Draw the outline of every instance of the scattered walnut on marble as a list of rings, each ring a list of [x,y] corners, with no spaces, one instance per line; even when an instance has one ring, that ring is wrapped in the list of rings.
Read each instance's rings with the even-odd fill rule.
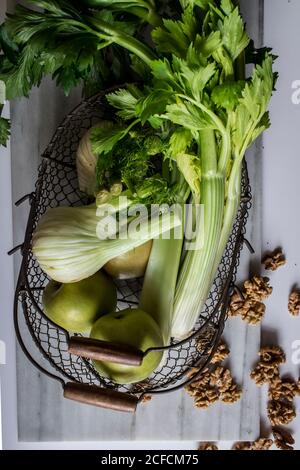
[[[262,259],[262,263],[264,264],[266,270],[275,271],[286,264],[286,260],[284,255],[281,249],[278,249],[273,252],[269,254],[268,254]]]
[[[242,394],[242,390],[240,388],[237,384],[233,384],[229,387],[230,388],[222,393],[221,394],[221,398],[222,402],[229,404],[235,403],[236,402],[240,400]]]
[[[260,352],[259,350],[260,361],[267,365],[267,364],[274,365],[284,364],[286,361],[286,357],[284,351],[278,346],[274,346],[270,345],[272,346],[265,346],[261,347]]]
[[[219,400],[220,394],[215,388],[211,387],[209,387],[209,388],[201,390],[200,389],[194,397],[194,403],[197,408],[207,409],[208,408]]]
[[[258,439],[252,443],[251,448],[251,450],[256,451],[261,451],[268,450],[272,447],[273,443],[273,441],[272,439],[264,438],[260,438]]]
[[[268,404],[268,416],[270,421],[273,426],[278,425],[286,425],[293,421],[296,416],[295,408],[293,403],[287,401],[279,400],[271,400]]]
[[[211,375],[211,377],[210,384],[215,387],[219,389],[221,393],[223,393],[228,390],[231,386],[233,382],[233,379],[230,370],[221,366],[218,366]]]
[[[273,292],[273,288],[269,285],[269,278],[256,275],[251,279],[246,281],[245,280],[244,287],[246,294],[246,296],[251,299],[260,302],[266,300],[272,293]]]
[[[227,359],[230,353],[230,351],[227,345],[223,340],[219,345],[215,352],[211,361],[212,364],[216,364],[222,362],[226,359]]]
[[[254,300],[246,298],[243,308],[241,310],[241,315],[242,319],[251,325],[255,325],[259,324],[262,320],[264,316],[266,310],[266,306],[261,302]]]
[[[198,450],[203,451],[215,451],[219,450],[217,445],[213,443],[207,442],[203,442],[205,443],[201,443],[198,449]]]
[[[219,365],[212,373],[207,368],[203,371],[199,378],[184,388],[193,399],[196,407],[205,409],[221,399],[225,403],[231,404],[240,399],[242,392],[234,381],[229,370]],[[197,372],[197,368],[195,373],[194,369],[189,373],[191,378]]]
[[[294,450],[293,446],[295,443],[295,441],[293,437],[290,432],[285,429],[277,427],[273,427],[272,430],[273,435],[275,440],[275,444],[278,449],[283,450]]]
[[[287,378],[281,379],[280,377],[276,377],[271,383],[269,389],[269,400],[277,400],[284,399],[292,403],[297,393],[297,385],[294,380]]]
[[[296,291],[292,291],[289,297],[288,308],[289,311],[292,316],[299,316],[300,312],[300,292]]]
[[[250,375],[257,385],[262,385],[266,383],[269,383],[280,380],[279,377],[279,365],[286,361],[285,355],[283,351],[280,347],[276,346],[265,346],[260,349],[259,353],[260,359],[256,366]]]
[[[272,292],[272,287],[269,286],[269,279],[258,276],[254,276],[252,279],[245,281],[244,286],[243,299],[238,293],[234,293],[231,298],[228,310],[228,316],[233,317],[240,316],[243,320],[252,325],[256,325],[262,321],[266,308],[262,301],[266,299]]]
[[[251,450],[251,442],[238,442],[234,444],[233,449],[233,450],[240,451],[247,451]]]
[[[144,403],[146,403],[152,400],[152,395],[150,394],[147,394],[143,395],[141,402]]]
[[[237,450],[242,451],[246,450],[249,451],[263,451],[268,450],[272,447],[273,443],[272,439],[263,438],[259,438],[253,442],[239,442],[234,445],[233,450]]]
[[[258,363],[254,370],[250,373],[250,377],[254,380],[256,384],[260,386],[264,384],[272,382],[272,381],[278,377],[279,377],[279,367],[275,366],[271,368],[266,368],[260,363]]]
[[[201,335],[197,337],[196,342],[196,350],[202,354],[205,352],[210,352],[211,348],[212,341],[216,333],[216,330],[210,324],[202,333]]]
[[[233,317],[235,317],[241,315],[242,312],[244,307],[245,301],[239,294],[235,292],[231,297],[228,312],[228,316]]]
[[[297,386],[296,390],[296,394],[299,395],[300,395],[300,377],[296,383],[296,388]]]

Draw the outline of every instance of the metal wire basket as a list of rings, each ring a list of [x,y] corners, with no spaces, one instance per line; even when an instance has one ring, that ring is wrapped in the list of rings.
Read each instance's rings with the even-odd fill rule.
[[[245,240],[244,235],[249,210],[251,206],[251,195],[246,164],[243,169],[241,205],[234,227],[207,301],[199,316],[197,323],[190,337],[180,342],[173,342],[168,346],[160,349],[165,350],[163,361],[159,368],[145,382],[119,386],[108,379],[99,375],[90,359],[70,354],[70,334],[51,322],[44,314],[42,304],[43,290],[48,281],[46,274],[40,268],[32,253],[31,244],[32,234],[42,214],[50,207],[61,205],[77,206],[88,203],[86,196],[80,192],[78,186],[75,161],[78,144],[83,134],[100,119],[108,118],[110,111],[103,99],[104,94],[98,94],[82,103],[70,113],[57,129],[55,135],[42,156],[35,192],[21,199],[18,204],[29,198],[31,206],[24,242],[10,253],[20,249],[23,257],[16,291],[14,313],[16,334],[23,351],[35,367],[52,378],[61,382],[66,397],[97,405],[124,411],[134,411],[138,402],[142,399],[145,393],[158,394],[176,390],[196,379],[201,372],[209,363],[221,336],[226,318],[228,300],[233,288],[241,250]],[[141,279],[117,282],[119,310],[137,305],[142,283]],[[29,334],[42,356],[34,354],[27,344]],[[19,325],[21,311],[23,313],[27,328],[22,334]],[[199,373],[191,379],[186,374],[194,367],[199,367]]]

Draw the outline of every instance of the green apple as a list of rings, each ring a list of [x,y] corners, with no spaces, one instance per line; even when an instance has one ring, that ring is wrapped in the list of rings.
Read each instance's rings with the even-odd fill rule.
[[[137,348],[144,351],[152,347],[158,347],[163,345],[163,341],[159,327],[153,318],[145,312],[139,309],[127,309],[122,311],[108,314],[98,319],[94,325],[91,332],[91,338],[114,343],[126,344]],[[100,374],[108,377],[118,384],[127,384],[142,381],[149,377],[157,367],[161,361],[163,353],[161,351],[148,353],[144,358],[141,366],[130,366],[108,362],[94,361],[95,367]]]
[[[98,272],[92,276],[75,283],[62,284],[51,280],[44,290],[43,299],[44,310],[48,318],[58,325],[69,331],[84,334],[89,334],[94,323],[100,316],[114,311],[117,303],[117,293],[115,285],[112,281],[105,273]]]

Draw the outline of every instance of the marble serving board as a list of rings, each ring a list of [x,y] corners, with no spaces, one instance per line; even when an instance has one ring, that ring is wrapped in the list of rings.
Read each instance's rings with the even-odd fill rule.
[[[191,398],[184,391],[158,396],[146,404],[139,406],[136,415],[119,413],[78,404],[64,399],[59,384],[42,375],[31,365],[17,345],[18,432],[20,441],[62,441],[181,440],[250,440],[256,438],[259,432],[259,406],[258,391],[249,378],[249,371],[258,349],[260,338],[260,329],[247,326],[238,319],[227,323],[226,330],[224,335],[231,347],[231,361],[229,361],[234,376],[243,389],[242,399],[234,405],[225,405],[219,402],[206,411],[195,409]],[[81,100],[80,90],[74,92],[66,99],[50,80],[45,80],[40,88],[32,92],[29,100],[22,99],[14,102],[11,107],[12,131],[11,149],[13,182],[12,187],[14,201],[33,190],[41,154],[62,118]],[[238,276],[241,280],[258,267],[261,253],[261,165],[262,143],[258,142],[248,155],[250,177],[254,194],[253,205],[248,223],[247,234],[257,253],[252,257],[246,250],[242,254]],[[262,2],[258,0],[247,1],[243,0],[242,6],[250,34],[255,38],[257,44],[261,44],[262,34]],[[23,241],[29,208],[26,204],[13,210],[14,224],[14,239],[15,245]],[[15,256],[15,271],[17,276],[21,257]]]

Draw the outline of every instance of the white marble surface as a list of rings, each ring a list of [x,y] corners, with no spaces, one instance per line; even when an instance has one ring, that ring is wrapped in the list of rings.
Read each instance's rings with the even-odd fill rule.
[[[193,409],[190,398],[180,393],[166,396],[165,402],[160,397],[140,409],[135,417],[114,414],[67,402],[62,399],[60,388],[48,379],[38,374],[28,363],[21,353],[17,351],[18,417],[19,447],[51,446],[48,441],[60,441],[59,447],[67,448],[76,445],[90,448],[157,447],[166,448],[166,441],[173,440],[167,444],[168,448],[193,448],[195,440],[231,440],[256,438],[259,433],[259,420],[260,402],[259,391],[249,379],[249,371],[254,361],[260,340],[260,329],[247,326],[237,319],[227,323],[225,335],[231,346],[231,366],[237,380],[243,387],[244,392],[242,401],[232,407],[218,404],[206,412]],[[294,263],[300,263],[297,239],[297,218],[292,216],[299,206],[296,191],[299,172],[293,171],[297,157],[295,151],[300,109],[290,104],[290,81],[300,78],[297,74],[297,64],[293,67],[293,57],[288,55],[288,44],[278,32],[282,31],[285,20],[285,30],[294,44],[299,43],[300,32],[297,28],[297,15],[300,11],[299,2],[282,0],[265,0],[265,41],[281,53],[282,59],[278,64],[282,78],[272,105],[272,129],[265,137],[263,168],[261,157],[261,142],[255,146],[248,157],[252,185],[255,196],[253,209],[248,231],[248,237],[256,249],[256,255],[251,261],[248,252],[244,253],[239,275],[241,279],[258,270],[261,253],[269,241],[270,246],[281,244],[290,249],[288,255]],[[14,136],[12,144],[13,200],[32,190],[40,151],[44,148],[58,121],[71,105],[73,100],[65,100],[48,81],[39,91],[34,90],[30,100],[14,103],[12,107],[12,116],[14,123]],[[286,297],[290,284],[296,282],[299,271],[292,263],[282,274],[278,271],[272,280],[278,295],[271,298],[265,324],[267,328],[277,329],[287,350],[291,352],[291,341],[298,338],[299,321],[285,317],[284,325],[288,324],[289,334],[283,336],[281,315],[286,303]],[[248,24],[258,42],[259,6],[263,2],[243,0],[243,7]],[[14,209],[14,241],[20,243],[27,216],[27,207]],[[283,170],[290,165],[291,169],[281,191]],[[116,441],[125,440],[122,444],[102,442],[108,439]],[[63,442],[63,441],[95,441],[79,444]],[[8,435],[3,437],[8,447],[12,441]],[[286,223],[277,223],[283,212]],[[131,440],[140,441],[146,439],[146,444],[127,442]],[[294,29],[290,27],[291,18],[295,19]],[[294,373],[299,372],[299,366],[293,366]],[[9,310],[9,298],[4,309]],[[289,185],[290,178],[295,178],[295,182]],[[277,212],[273,207],[280,208],[281,213]],[[286,124],[291,120],[291,128]],[[282,158],[288,163],[283,165]],[[157,438],[160,442],[154,443]]]

